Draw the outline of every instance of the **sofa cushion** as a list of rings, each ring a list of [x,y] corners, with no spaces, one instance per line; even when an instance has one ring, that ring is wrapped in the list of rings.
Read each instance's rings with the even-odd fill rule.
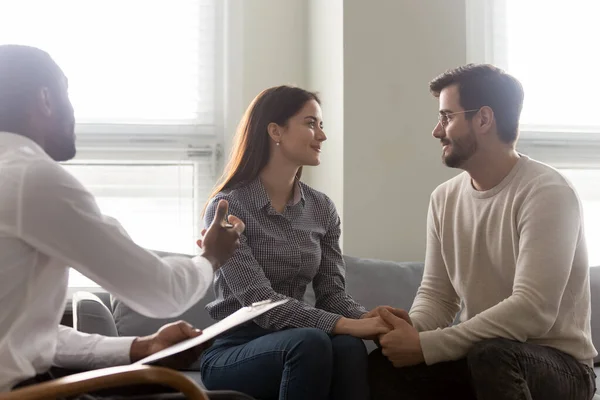
[[[92,293],[112,312],[111,296],[110,293],[106,292],[101,292],[97,291]]]
[[[177,317],[163,319],[149,318],[138,313],[118,299],[113,297],[112,301],[113,315],[119,336],[143,336],[153,334],[166,323],[183,320],[200,329],[207,327],[215,323],[209,316],[204,307],[214,299],[214,291],[210,288],[204,298],[181,315]]]
[[[363,259],[350,256],[345,256],[347,292],[359,303],[369,310],[381,305],[387,305],[404,309],[408,311],[412,305],[415,296],[420,285],[423,273],[423,263],[413,262],[396,262],[371,259]],[[369,353],[377,347],[373,341],[364,341]]]
[[[163,319],[149,318],[138,313],[116,298],[113,299],[113,315],[119,336],[144,336],[154,333],[165,324],[180,320],[186,321],[196,327],[202,329],[214,323],[205,310],[205,306],[214,299],[213,291],[210,288],[206,295],[202,300],[182,314],[177,317]]]
[[[93,334],[98,334],[106,336],[115,337],[119,335],[115,325],[113,317],[110,310],[98,295],[84,291],[78,291],[73,294],[72,302],[73,312],[73,327],[77,330],[81,332]],[[107,293],[102,294],[107,296]]]
[[[594,346],[600,353],[600,266],[590,268],[590,278],[591,300],[591,320],[592,338]],[[594,359],[594,363],[600,363],[600,354]]]
[[[420,285],[423,273],[423,262],[397,262],[358,258],[350,256],[345,256],[346,270],[347,292],[358,302],[368,309],[381,305],[388,305],[409,310]]]
[[[207,327],[214,323],[205,310],[205,306],[214,299],[214,290],[209,288],[204,298],[181,315],[176,317],[163,319],[150,318],[142,315],[133,310],[123,302],[111,295],[111,306],[114,319],[119,336],[143,336],[152,334],[165,324],[181,320],[185,321],[200,329]],[[152,250],[151,251],[161,258],[170,256],[191,257],[190,255]]]
[[[346,290],[356,301],[368,309],[381,305],[388,305],[409,310],[421,281],[423,270],[423,263],[400,262],[402,263],[372,259],[365,259],[349,256],[344,256],[346,267]],[[311,305],[315,305],[315,296],[312,286],[309,284],[304,300]]]
[[[398,308],[409,310],[421,282],[424,266],[422,262],[396,262],[373,259],[366,259],[349,256],[344,256],[346,267],[346,290],[355,300],[369,310],[381,305],[388,305]],[[315,305],[315,293],[309,284],[305,298],[306,303]],[[373,341],[367,340],[365,344],[369,352],[377,348]]]

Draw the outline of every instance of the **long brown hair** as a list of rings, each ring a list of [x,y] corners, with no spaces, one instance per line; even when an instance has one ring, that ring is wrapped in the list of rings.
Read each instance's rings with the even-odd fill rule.
[[[318,94],[299,88],[285,85],[266,89],[256,96],[249,106],[240,122],[235,135],[229,162],[226,166],[223,174],[213,189],[209,197],[209,201],[221,191],[245,185],[255,179],[268,162],[270,154],[270,138],[267,128],[270,123],[275,123],[281,126],[286,126],[288,120],[299,112],[309,100],[314,100],[321,104]],[[301,167],[296,176],[300,178],[302,171]]]

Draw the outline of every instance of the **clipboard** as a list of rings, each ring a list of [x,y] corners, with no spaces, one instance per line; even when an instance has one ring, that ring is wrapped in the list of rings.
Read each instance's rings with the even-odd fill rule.
[[[185,340],[151,355],[132,364],[147,364],[170,356],[192,348],[210,340],[215,337],[236,326],[249,321],[266,312],[287,302],[288,298],[279,301],[267,300],[255,303],[250,306],[244,307],[220,321],[202,330],[202,334],[197,337]]]

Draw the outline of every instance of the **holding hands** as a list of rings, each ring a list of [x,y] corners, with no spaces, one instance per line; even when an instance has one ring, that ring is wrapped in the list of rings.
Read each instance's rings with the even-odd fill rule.
[[[397,309],[391,309],[388,307],[378,307],[379,316],[390,328],[389,332],[379,336],[379,341],[382,349],[382,353],[396,368],[416,365],[425,362],[424,357],[420,341],[419,332],[412,326],[412,322],[406,311]]]
[[[379,315],[371,317],[358,319],[352,319],[343,317],[335,324],[333,332],[335,334],[344,334],[353,336],[362,339],[373,340],[379,336],[390,332],[390,328]]]
[[[408,312],[402,309],[396,308],[389,306],[378,306],[372,310],[362,315],[360,319],[381,316],[382,309],[388,311],[397,317],[403,319],[411,325],[412,325],[412,321],[410,319]]]

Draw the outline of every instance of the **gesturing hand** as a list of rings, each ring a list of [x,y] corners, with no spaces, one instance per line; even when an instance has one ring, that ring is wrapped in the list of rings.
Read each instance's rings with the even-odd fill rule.
[[[228,214],[228,202],[225,200],[220,200],[217,206],[216,212],[212,222],[208,229],[203,230],[203,238],[196,243],[203,249],[202,256],[209,260],[213,266],[214,271],[220,268],[232,255],[239,245],[239,238],[245,228],[244,223],[237,217]]]

